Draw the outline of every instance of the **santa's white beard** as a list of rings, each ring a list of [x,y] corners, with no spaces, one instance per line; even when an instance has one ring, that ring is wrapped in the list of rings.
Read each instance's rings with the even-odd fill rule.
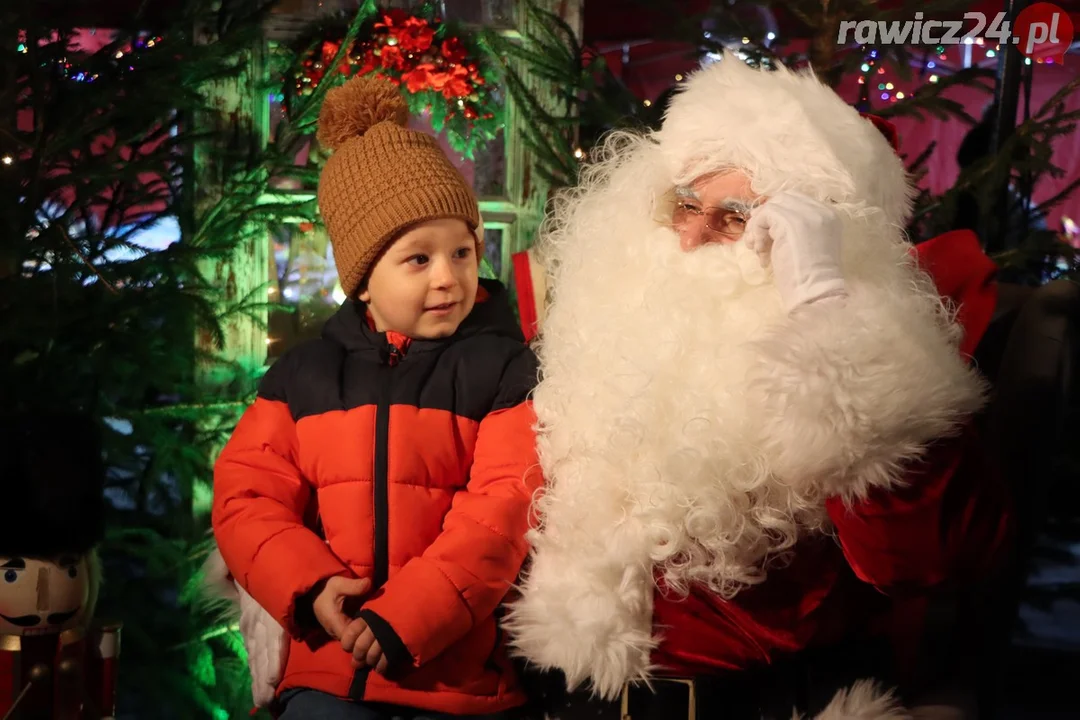
[[[645,537],[627,539],[633,546],[643,541],[669,587],[683,593],[695,580],[728,597],[744,585],[763,581],[767,562],[792,547],[802,529],[822,526],[822,503],[774,480],[753,434],[746,371],[762,359],[751,343],[784,316],[778,292],[755,255],[741,243],[706,245],[692,252],[682,252],[675,232],[655,225],[637,236],[601,243],[559,274],[558,294],[545,323],[540,353],[544,377],[534,396],[540,424],[539,454],[547,475],[558,479],[560,489],[540,502],[544,514],[558,513],[558,525],[596,522],[605,509],[633,514],[631,525]]]
[[[571,687],[588,680],[599,695],[614,698],[627,680],[645,680],[651,675],[650,653],[659,641],[651,622],[656,573],[679,594],[699,583],[726,597],[764,579],[772,561],[785,556],[800,536],[826,527],[825,497],[851,502],[894,487],[930,444],[953,435],[982,403],[983,383],[958,353],[960,331],[927,275],[915,267],[901,232],[881,209],[857,202],[833,203],[843,222],[842,261],[848,297],[784,313],[770,273],[739,243],[682,253],[674,233],[658,225],[652,203],[673,185],[660,146],[651,139],[617,132],[597,149],[578,186],[559,198],[542,233],[541,256],[549,268],[552,294],[539,349],[542,379],[533,397],[539,422],[538,447],[547,485],[537,504],[541,525],[528,535],[533,549],[519,597],[503,622],[516,652],[543,668],[560,668]],[[754,185],[763,197],[785,188]]]

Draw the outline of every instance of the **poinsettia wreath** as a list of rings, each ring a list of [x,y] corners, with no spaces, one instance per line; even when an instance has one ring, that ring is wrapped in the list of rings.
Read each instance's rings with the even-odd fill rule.
[[[502,101],[497,88],[490,84],[485,76],[487,68],[476,41],[466,33],[455,33],[448,24],[432,14],[411,14],[399,7],[375,12],[349,50],[338,78],[343,79],[359,74],[384,77],[400,87],[413,115],[428,117],[435,132],[444,132],[451,147],[471,160],[476,150],[494,137],[501,125]],[[343,32],[337,39],[327,38],[313,44],[298,66],[294,92],[301,96],[311,94],[329,72],[342,44]]]

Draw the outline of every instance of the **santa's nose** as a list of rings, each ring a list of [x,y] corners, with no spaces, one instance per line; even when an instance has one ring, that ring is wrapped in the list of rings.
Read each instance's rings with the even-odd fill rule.
[[[692,251],[708,242],[706,234],[696,229],[687,229],[680,233],[680,247],[683,252],[688,252]]]
[[[735,238],[730,238],[712,231],[703,224],[700,228],[696,227],[687,227],[682,229],[679,233],[680,243],[680,247],[683,252],[690,252],[706,244],[717,242],[726,243],[735,242]]]

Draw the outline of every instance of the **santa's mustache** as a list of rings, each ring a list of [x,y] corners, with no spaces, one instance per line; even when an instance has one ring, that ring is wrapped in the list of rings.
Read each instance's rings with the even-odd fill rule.
[[[11,617],[0,613],[0,617],[14,625],[21,627],[33,627],[43,623],[43,619],[41,615],[34,614]],[[57,613],[52,613],[47,616],[48,623],[54,625],[59,625],[66,622],[75,616],[78,611],[78,609],[70,611]]]

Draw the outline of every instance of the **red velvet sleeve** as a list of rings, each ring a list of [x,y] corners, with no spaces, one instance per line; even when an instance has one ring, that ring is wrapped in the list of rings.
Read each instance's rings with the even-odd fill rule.
[[[1007,497],[997,468],[987,461],[986,448],[971,424],[957,437],[945,439],[929,448],[923,459],[909,468],[902,487],[889,491],[873,491],[868,498],[847,508],[839,498],[830,499],[826,505],[846,557],[858,577],[883,590],[932,585],[978,573],[994,563],[1007,536],[1009,526]],[[990,322],[996,302],[995,267],[982,250],[973,232],[956,230],[917,246],[914,252],[921,267],[930,273],[943,297],[955,305],[958,320],[965,332],[959,351],[970,358]]]

